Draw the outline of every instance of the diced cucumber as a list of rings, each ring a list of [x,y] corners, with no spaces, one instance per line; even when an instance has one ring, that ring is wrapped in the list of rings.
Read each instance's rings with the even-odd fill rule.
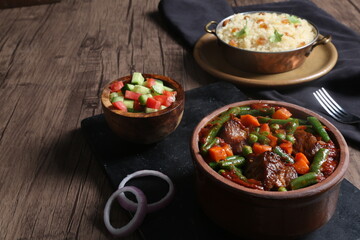
[[[155,81],[157,85],[159,85],[164,86],[163,81],[158,79],[155,80]]]
[[[144,78],[141,73],[137,72],[134,72],[132,76],[132,78],[131,83],[135,85],[142,85],[145,79]]]
[[[132,91],[136,92],[137,93],[146,94],[150,94],[151,92],[152,91],[148,88],[144,86],[140,85],[135,85]]]
[[[152,89],[154,93],[154,95],[159,95],[163,93],[164,87],[164,86],[160,84],[156,84],[152,86]]]
[[[133,90],[135,86],[134,84],[127,83],[126,85],[125,83],[124,89],[127,90],[133,91]]]
[[[138,99],[141,105],[146,105],[146,102],[149,97],[153,97],[152,96],[151,94],[144,94],[140,96],[139,99]]]
[[[109,97],[110,101],[113,102],[112,99],[119,96],[120,95],[116,92],[112,92]]]
[[[160,108],[160,110],[166,109],[167,107],[163,105],[161,105]]]
[[[164,90],[166,91],[170,91],[171,92],[175,90],[167,86],[164,86]]]
[[[124,97],[122,96],[118,96],[111,99],[112,104],[113,102],[124,101]]]
[[[129,109],[133,109],[134,107],[134,100],[130,100],[126,99],[122,102],[124,102],[124,104],[127,108],[129,111]]]
[[[146,107],[145,109],[145,113],[149,113],[156,112],[159,110],[152,108],[150,108]]]

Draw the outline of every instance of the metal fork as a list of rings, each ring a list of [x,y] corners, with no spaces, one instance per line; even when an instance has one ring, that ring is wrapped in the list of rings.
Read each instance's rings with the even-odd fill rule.
[[[324,88],[322,88],[312,93],[314,94],[314,95],[317,100],[330,116],[331,116],[336,120],[343,123],[348,123],[348,124],[360,122],[360,117],[354,115],[350,113],[349,113],[340,106],[329,94]]]

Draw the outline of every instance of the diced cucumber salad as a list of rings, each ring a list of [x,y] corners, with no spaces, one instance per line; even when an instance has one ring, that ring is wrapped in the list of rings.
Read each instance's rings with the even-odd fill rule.
[[[142,112],[149,113],[154,112],[165,109],[171,105],[176,100],[176,96],[177,92],[173,89],[167,86],[165,86],[163,81],[159,79],[149,78],[145,78],[142,74],[138,72],[134,72],[131,79],[130,83],[125,83],[121,81],[117,81],[111,84],[109,88],[111,93],[109,97],[110,101],[115,108],[127,112]]]

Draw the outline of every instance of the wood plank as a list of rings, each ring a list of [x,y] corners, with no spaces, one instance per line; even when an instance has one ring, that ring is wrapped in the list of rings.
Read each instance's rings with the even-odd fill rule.
[[[0,192],[1,200],[0,237],[5,240],[20,239],[24,240],[37,239],[112,239],[103,224],[102,213],[106,201],[113,191],[107,178],[91,152],[79,129],[81,119],[101,113],[99,95],[104,85],[111,80],[135,71],[164,74],[172,77],[183,84],[186,91],[217,80],[199,68],[188,50],[183,48],[168,32],[157,13],[158,0],[135,0],[123,1],[101,0],[86,1],[74,0],[64,0],[54,4],[0,10],[0,105]],[[333,1],[329,4],[319,0],[313,1],[348,26],[359,31],[359,11],[359,3],[352,0],[339,2]],[[356,160],[360,158],[359,150],[351,149],[352,164],[346,177],[360,188],[360,167]],[[130,218],[116,205],[112,217],[112,221],[117,227],[125,224]],[[235,6],[259,3],[273,2],[269,0],[228,1]],[[124,239],[140,239],[136,233]],[[343,14],[345,8],[348,14]]]

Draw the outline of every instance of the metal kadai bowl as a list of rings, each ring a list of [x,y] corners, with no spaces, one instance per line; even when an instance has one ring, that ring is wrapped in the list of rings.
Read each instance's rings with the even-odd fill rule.
[[[195,169],[195,185],[198,202],[205,214],[217,225],[243,239],[293,239],[308,234],[326,224],[332,217],[336,209],[341,184],[349,164],[349,151],[345,140],[339,131],[329,121],[317,114],[300,106],[284,102],[259,100],[250,100],[235,103],[221,107],[203,118],[194,129],[190,144],[190,149]],[[339,162],[337,167],[331,175],[321,182],[304,188],[284,192],[272,191],[263,191],[245,187],[221,176],[217,171],[213,170],[201,155],[199,145],[199,132],[212,119],[232,107],[243,106],[248,106],[255,103],[265,103],[277,106],[285,107],[292,113],[294,117],[303,118],[314,116],[319,119],[321,123],[327,127],[331,138],[339,150]]]
[[[205,27],[205,31],[208,33],[213,34],[217,37],[219,45],[222,50],[224,57],[229,64],[243,71],[255,73],[267,74],[287,72],[296,69],[302,65],[315,47],[321,45],[329,43],[331,40],[331,35],[325,36],[320,35],[318,28],[311,22],[305,19],[313,27],[316,36],[312,41],[305,45],[292,50],[281,51],[277,52],[264,52],[248,50],[232,46],[222,40],[218,35],[219,30],[223,27],[224,22],[228,21],[236,15],[232,15],[218,22],[210,21]],[[243,15],[266,12],[271,13],[283,14],[278,12],[260,11],[256,11],[254,12],[249,12],[239,13]],[[211,27],[216,24],[215,28]]]

